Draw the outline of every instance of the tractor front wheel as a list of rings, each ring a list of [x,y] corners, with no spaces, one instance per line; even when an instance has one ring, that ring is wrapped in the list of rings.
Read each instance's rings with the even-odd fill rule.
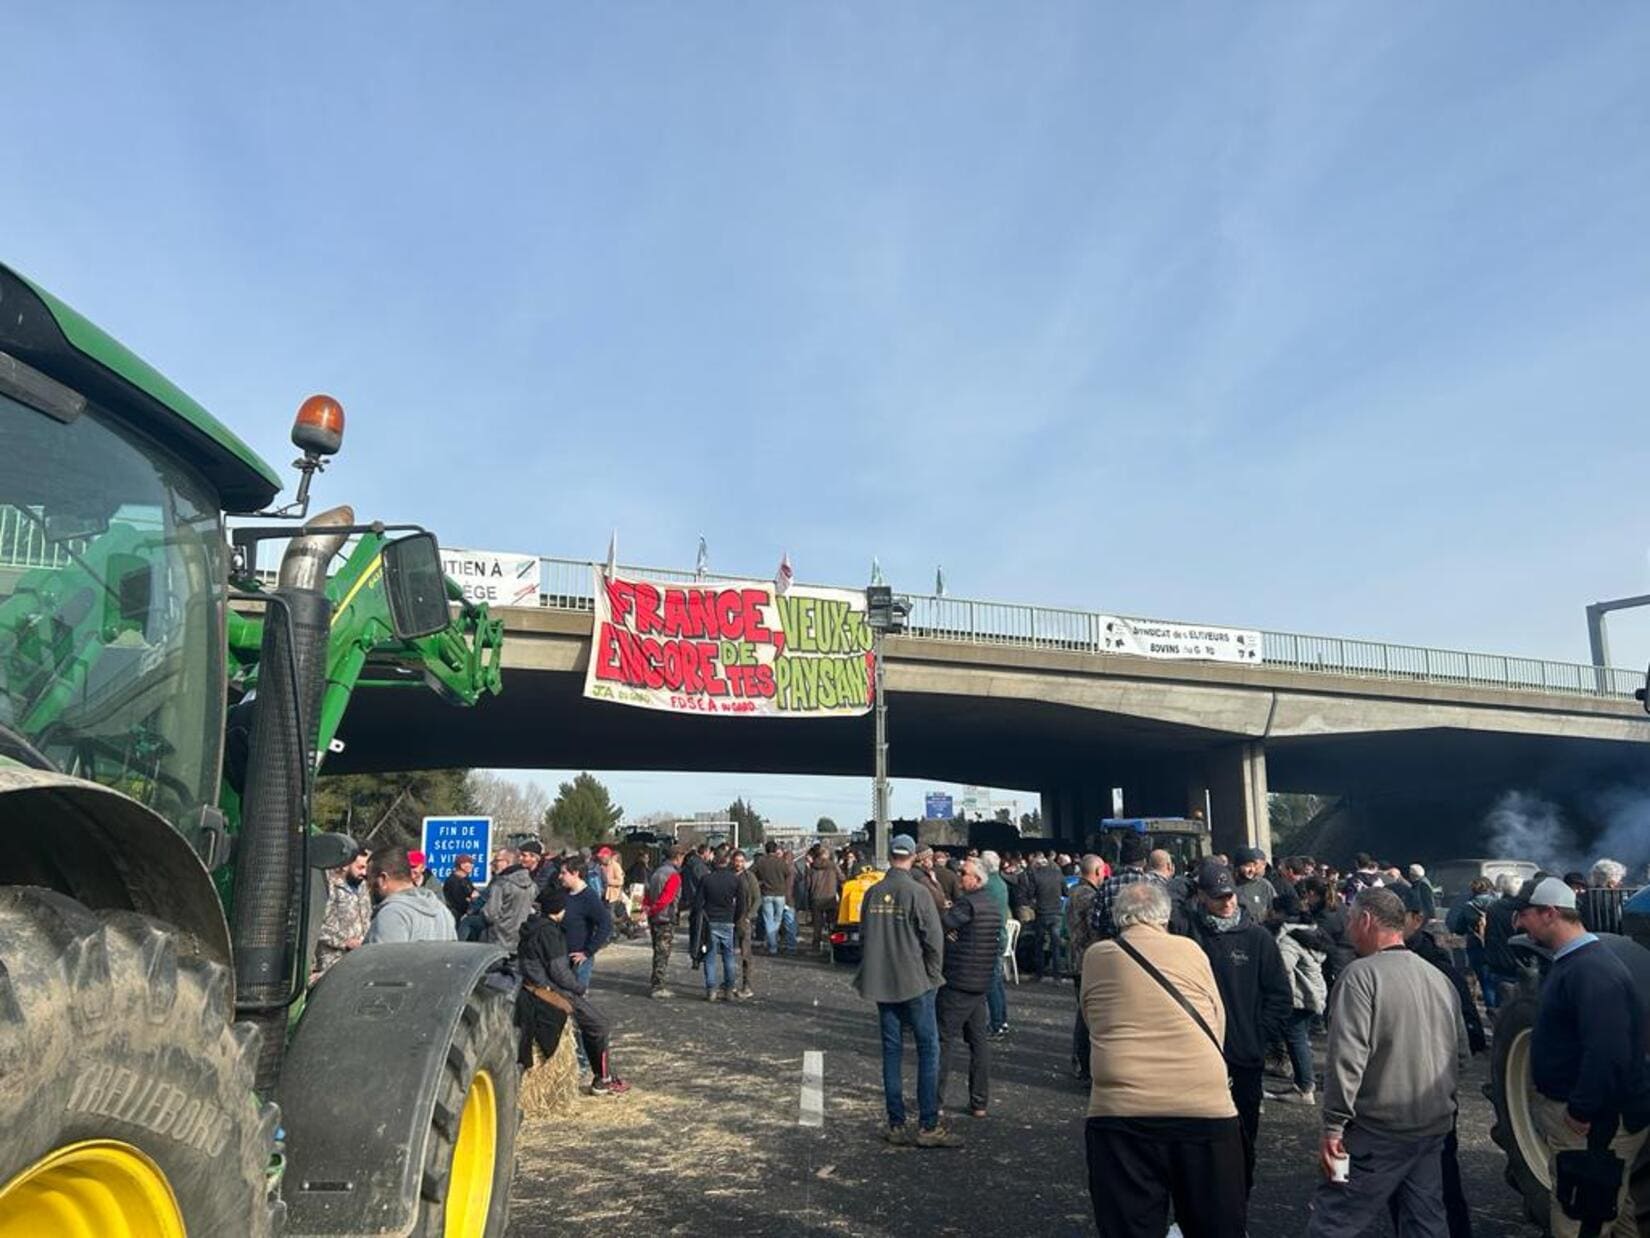
[[[520,1076],[513,996],[484,982],[469,996],[444,1061],[426,1152],[416,1233],[422,1238],[502,1238],[507,1224],[519,1115]]]
[[[229,970],[207,956],[195,938],[151,917],[123,911],[94,912],[63,894],[31,887],[0,889],[0,1238],[61,1234],[76,1238],[183,1238],[183,1234],[272,1234],[283,1213],[271,1190],[270,1167],[279,1111],[259,1104],[252,1090],[257,1033],[247,1024],[232,1024]]]

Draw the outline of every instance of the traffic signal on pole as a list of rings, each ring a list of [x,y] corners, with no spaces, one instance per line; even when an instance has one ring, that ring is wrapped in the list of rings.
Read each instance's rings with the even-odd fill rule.
[[[894,598],[890,585],[871,585],[866,588],[867,624],[874,630],[885,633],[898,633],[904,630],[911,607],[907,598]]]

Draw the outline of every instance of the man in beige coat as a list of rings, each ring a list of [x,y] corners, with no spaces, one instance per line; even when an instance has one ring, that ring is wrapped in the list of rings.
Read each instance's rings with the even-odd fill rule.
[[[1140,882],[1119,888],[1110,910],[1117,937],[1091,945],[1083,959],[1080,1000],[1090,1032],[1091,1095],[1086,1126],[1086,1147],[1091,1199],[1101,1238],[1160,1238],[1168,1228],[1171,1199],[1176,1220],[1186,1238],[1243,1238],[1247,1221],[1243,1140],[1221,1047],[1226,1017],[1207,956],[1194,940],[1169,934],[1170,903],[1164,887],[1156,882]]]

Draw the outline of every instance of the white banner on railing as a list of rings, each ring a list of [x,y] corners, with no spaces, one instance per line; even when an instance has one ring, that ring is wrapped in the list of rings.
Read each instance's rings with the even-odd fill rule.
[[[1118,618],[1114,616],[1100,615],[1101,652],[1167,659],[1185,659],[1258,664],[1262,658],[1262,639],[1260,631]]]
[[[538,604],[540,570],[538,556],[511,553],[449,548],[442,548],[442,565],[445,573],[460,585],[467,601],[487,604],[491,607],[534,606]]]

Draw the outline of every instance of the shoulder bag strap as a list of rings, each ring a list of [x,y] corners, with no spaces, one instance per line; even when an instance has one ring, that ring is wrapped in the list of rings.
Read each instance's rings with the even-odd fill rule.
[[[1147,959],[1130,943],[1120,935],[1111,939],[1154,980],[1162,987],[1200,1028],[1224,1059],[1224,1052],[1222,1044],[1204,1018],[1180,991]]]

